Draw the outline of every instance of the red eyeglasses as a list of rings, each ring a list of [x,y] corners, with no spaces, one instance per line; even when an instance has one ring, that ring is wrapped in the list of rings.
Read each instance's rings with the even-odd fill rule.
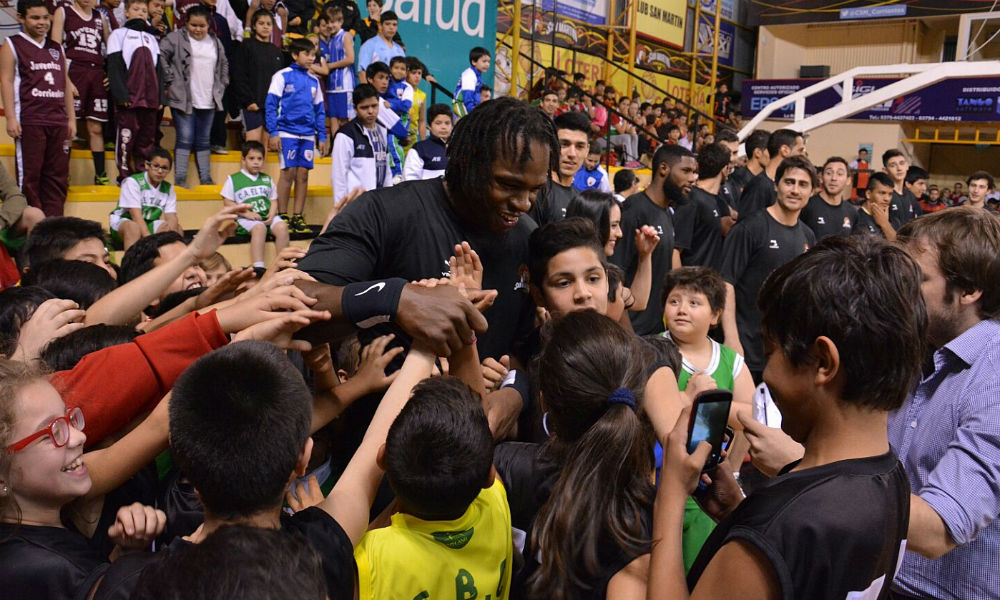
[[[6,447],[5,452],[14,453],[21,451],[34,441],[47,435],[51,437],[54,446],[63,447],[70,441],[71,427],[83,431],[85,424],[84,416],[80,407],[67,409],[66,415],[58,417],[51,422],[47,427]]]

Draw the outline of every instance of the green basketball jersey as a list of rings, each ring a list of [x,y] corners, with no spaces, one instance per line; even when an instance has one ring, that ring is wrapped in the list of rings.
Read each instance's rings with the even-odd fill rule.
[[[145,223],[152,223],[163,218],[165,213],[176,213],[176,195],[171,183],[164,181],[154,188],[151,184],[145,172],[140,172],[125,178],[122,182],[118,205],[110,214],[126,219],[131,219],[129,208],[140,208]]]
[[[276,195],[273,179],[265,173],[259,173],[255,178],[244,170],[242,170],[229,176],[226,181],[221,192],[222,197],[235,203],[249,205],[252,211],[266,219],[271,207],[271,201]]]
[[[743,366],[744,362],[743,357],[730,348],[722,345],[712,339],[712,353],[709,365],[705,370],[715,381],[718,388],[733,391],[735,380]],[[680,391],[684,391],[691,376],[699,369],[682,356],[682,368],[678,376],[678,387]],[[661,335],[669,338],[669,332],[665,332]]]

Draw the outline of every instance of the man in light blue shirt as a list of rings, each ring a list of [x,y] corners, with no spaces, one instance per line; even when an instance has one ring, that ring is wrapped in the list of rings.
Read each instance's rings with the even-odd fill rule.
[[[391,10],[381,14],[378,28],[379,34],[366,41],[361,45],[356,68],[359,72],[359,82],[368,83],[365,72],[368,66],[375,62],[383,62],[388,65],[393,57],[399,56],[406,57],[405,51],[401,45],[392,41],[398,30],[398,16]]]
[[[928,314],[929,340],[935,349],[932,366],[925,369],[925,376],[901,408],[889,417],[888,431],[890,443],[904,465],[913,491],[906,552],[893,584],[893,598],[1000,598],[1000,451],[1000,219],[980,210],[956,207],[913,220],[899,231],[897,239],[917,262],[923,273],[922,289]]]

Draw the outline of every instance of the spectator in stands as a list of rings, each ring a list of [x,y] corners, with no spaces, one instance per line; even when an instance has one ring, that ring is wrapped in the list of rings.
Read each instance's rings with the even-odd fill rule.
[[[589,151],[588,124],[586,116],[580,113],[567,113],[555,118],[554,123],[560,145],[560,154],[557,169],[551,172],[551,178],[542,189],[528,213],[539,226],[565,218],[566,210],[570,202],[580,191],[573,186],[574,178],[584,162]]]
[[[840,157],[831,157],[824,163],[820,177],[820,185],[817,193],[810,198],[808,204],[802,211],[800,220],[812,229],[818,241],[833,235],[850,235],[857,217],[857,208],[845,201],[844,196],[851,182],[850,172],[846,160]]]
[[[368,13],[368,17],[359,21],[358,27],[356,32],[361,44],[379,35],[380,15],[384,0],[367,0],[366,4]],[[393,41],[403,47],[402,40],[398,32],[392,38]]]
[[[69,67],[68,76],[77,92],[73,99],[75,115],[84,122],[95,171],[94,185],[106,185],[110,183],[106,171],[102,125],[108,121],[108,94],[103,82],[106,75],[104,50],[110,31],[109,24],[99,11],[92,10],[93,0],[75,0],[72,4],[57,7],[53,15],[51,39],[63,45]],[[103,44],[96,42],[102,40]]]
[[[724,82],[720,82],[717,87],[717,91],[715,95],[713,116],[720,121],[726,122],[729,118],[731,98],[729,92],[728,84]]]
[[[202,5],[195,5],[188,10],[185,28],[173,31],[164,38],[160,52],[167,98],[176,132],[175,160],[176,168],[175,184],[187,188],[187,170],[193,150],[200,185],[212,185],[210,136],[214,119],[223,108],[222,98],[229,81],[229,68],[224,48],[220,40],[209,31],[210,10]]]
[[[123,0],[100,0],[97,6],[96,10],[101,13],[104,18],[107,22],[111,31],[118,29],[121,25],[120,19],[116,15]]]
[[[30,205],[40,209],[48,216],[61,216],[68,186],[69,164],[69,146],[76,133],[76,119],[65,57],[62,46],[48,37],[51,17],[43,0],[18,0],[17,17],[23,31],[9,36],[0,51],[0,87],[7,127],[7,133],[15,142],[15,168],[19,186]]]
[[[968,177],[966,184],[968,188],[968,205],[979,208],[987,208],[986,203],[986,196],[995,190],[995,181],[992,175],[986,171],[976,171]]]
[[[542,94],[540,101],[539,106],[545,114],[551,118],[555,118],[557,109],[559,107],[558,94],[553,90],[545,90]]]
[[[406,53],[402,46],[394,40],[398,27],[398,17],[394,11],[386,11],[380,18],[378,26],[378,35],[363,42],[360,48],[356,68],[359,73],[359,82],[368,83],[366,71],[371,64],[381,62],[388,64],[391,59],[396,56],[405,57]]]
[[[277,0],[252,0],[247,15],[248,20],[246,26],[250,26],[249,20],[253,19],[256,12],[260,9],[266,10],[272,15],[271,43],[276,46],[279,50],[284,48],[284,28],[287,24],[288,20],[288,11],[284,4]]]
[[[331,156],[331,176],[334,205],[338,205],[356,188],[371,190],[392,186],[392,176],[386,127],[378,121],[379,105],[382,101],[378,93],[371,84],[360,84],[353,93],[355,118],[337,132],[334,138]]]
[[[145,170],[130,176],[122,181],[117,207],[110,213],[109,222],[112,239],[121,241],[125,251],[140,239],[156,233],[170,231],[183,234],[177,215],[177,200],[174,188],[166,179],[172,165],[172,160],[168,151],[161,148],[154,148]]]
[[[891,225],[890,212],[892,193],[892,179],[885,173],[877,172],[870,175],[865,195],[865,201],[858,211],[856,220],[853,227],[852,234],[857,235],[873,235],[881,237],[893,242],[896,238],[896,229]]]
[[[275,253],[280,253],[289,243],[288,225],[277,215],[277,191],[271,176],[261,172],[265,157],[265,148],[258,142],[251,141],[244,144],[242,151],[242,170],[228,176],[221,190],[221,195],[226,206],[239,204],[249,206],[250,210],[237,217],[237,235],[249,235],[252,265],[259,277],[263,275],[266,267],[264,260],[264,248],[268,232],[275,238]]]
[[[284,60],[282,52],[271,43],[271,32],[274,26],[274,17],[270,11],[260,8],[251,15],[251,36],[240,44],[233,67],[232,83],[237,105],[241,107],[246,140],[260,142],[266,146],[268,141],[265,125],[265,111],[267,92],[274,74],[282,68]]]
[[[893,194],[889,209],[889,217],[894,229],[898,230],[905,224],[917,216],[914,211],[914,204],[912,194],[905,188],[905,180],[909,162],[900,150],[894,149],[889,149],[882,154],[883,171],[889,175],[893,182]]]
[[[110,96],[115,105],[115,118],[117,127],[116,162],[119,173],[117,179],[118,183],[135,172],[142,171],[150,158],[159,124],[157,114],[165,83],[162,74],[163,66],[160,62],[159,44],[148,31],[147,14],[147,0],[126,0],[126,22],[122,27],[113,31],[109,37],[107,62]]]
[[[573,187],[579,191],[596,190],[606,194],[612,194],[612,190],[610,176],[600,163],[601,154],[594,143],[591,141],[586,156],[582,165],[575,175],[573,181]]]
[[[358,32],[362,21],[358,5],[354,0],[329,0],[322,5],[321,13],[329,13],[329,9],[335,7],[340,8],[343,18],[342,30],[352,33],[352,36],[358,36]]]
[[[429,123],[427,113],[427,95],[419,87],[427,68],[417,57],[406,57],[407,81],[414,90],[413,104],[409,113],[408,126],[408,141],[407,151],[416,143],[426,138]]]
[[[391,103],[386,99],[391,78],[391,71],[388,65],[382,62],[373,62],[366,71],[368,83],[374,87],[379,94],[380,98],[378,105],[378,120],[386,129],[389,135],[388,142],[389,162],[394,184],[402,180],[402,163],[403,156],[400,152],[400,146],[405,146],[405,139],[407,131],[400,120],[399,116],[391,107]],[[397,139],[404,140],[402,144],[395,143]]]
[[[613,179],[614,187],[614,194],[615,198],[619,203],[623,203],[628,197],[638,192],[639,186],[639,179],[631,169],[620,169],[615,174]]]
[[[488,101],[492,99],[493,90],[490,86],[484,83],[480,89],[480,104]]]
[[[871,172],[870,167],[869,151],[865,148],[860,148],[856,158],[849,163],[849,166],[855,174],[854,183],[854,191],[851,198],[863,198],[867,186],[868,178]]]
[[[932,184],[928,186],[928,192],[924,199],[921,200],[921,205],[923,214],[928,214],[942,210],[947,207],[947,205],[942,197],[941,192],[937,185]]]
[[[165,7],[165,0],[149,0],[148,5],[149,21],[152,32],[157,41],[160,41],[172,30],[170,21],[166,14]]]
[[[469,66],[463,71],[455,88],[455,99],[461,101],[466,113],[470,112],[482,102],[481,93],[483,85],[482,76],[491,66],[491,55],[487,49],[478,46],[471,49],[469,53]]]
[[[323,96],[318,80],[308,71],[314,60],[315,48],[311,40],[297,39],[290,42],[288,49],[294,64],[274,74],[268,91],[266,105],[266,125],[268,132],[270,150],[279,152],[280,175],[278,185],[278,212],[289,227],[290,233],[312,233],[303,217],[309,174],[314,162],[314,152],[318,150],[321,156],[326,153],[327,142]],[[293,183],[295,188],[294,212],[291,216],[286,212]]]
[[[953,187],[950,193],[949,200],[952,206],[958,206],[964,204],[968,199],[963,190],[963,186],[962,182],[956,182]]]
[[[404,179],[408,181],[420,179],[430,179],[442,176],[446,168],[448,160],[446,150],[448,140],[451,134],[453,123],[451,110],[447,104],[438,103],[432,106],[427,110],[430,123],[430,136],[426,139],[418,142],[408,151],[404,165]]]
[[[355,85],[354,60],[354,43],[352,33],[344,28],[345,20],[343,10],[337,6],[330,6],[319,18],[318,22],[321,29],[320,42],[320,54],[325,58],[328,71],[325,94],[327,121],[331,138],[341,126],[354,117],[352,100],[351,96]]]

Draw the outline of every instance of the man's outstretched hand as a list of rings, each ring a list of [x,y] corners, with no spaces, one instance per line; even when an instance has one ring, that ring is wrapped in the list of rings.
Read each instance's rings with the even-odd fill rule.
[[[408,284],[404,287],[400,296],[395,322],[406,333],[439,356],[448,356],[453,352],[474,343],[476,333],[485,333],[488,325],[486,319],[476,308],[471,300],[465,298],[455,287],[448,285],[429,287]]]

